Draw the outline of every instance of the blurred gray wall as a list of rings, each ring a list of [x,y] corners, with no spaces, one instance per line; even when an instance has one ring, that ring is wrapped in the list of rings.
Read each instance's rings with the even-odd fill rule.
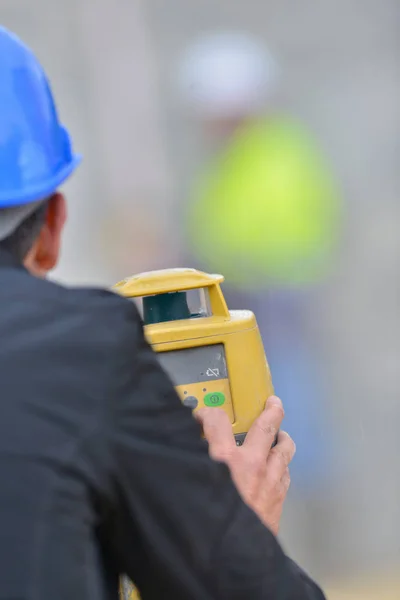
[[[124,274],[124,260],[129,264],[126,256],[120,259],[122,242],[131,254],[132,273],[136,270],[132,239],[144,234],[139,218],[130,220],[130,228],[124,229],[125,214],[132,216],[133,207],[138,215],[152,206],[161,219],[163,207],[167,208],[171,185],[164,142],[158,125],[160,106],[153,47],[141,1],[76,0],[0,0],[0,22],[13,30],[33,48],[50,76],[62,118],[71,130],[76,149],[84,155],[82,167],[67,186],[70,216],[67,227],[63,260],[55,275],[62,280],[73,283],[111,284]]]
[[[243,28],[262,35],[280,61],[284,74],[283,103],[306,122],[331,161],[342,189],[347,213],[347,223],[336,274],[326,291],[322,313],[316,316],[318,328],[322,328],[334,384],[329,401],[335,404],[338,452],[344,462],[346,475],[330,504],[331,514],[324,513],[332,527],[326,543],[325,565],[349,570],[383,564],[391,560],[400,562],[397,526],[400,521],[400,479],[398,439],[398,425],[400,418],[400,173],[399,165],[400,131],[400,3],[396,0],[306,0],[240,1],[150,0],[147,4],[157,46],[163,88],[171,90],[171,66],[175,67],[183,46],[201,31],[223,27]],[[172,156],[176,157],[176,168],[183,181],[198,158],[191,140],[196,133],[179,125],[182,119],[173,97],[166,96],[166,129]],[[289,545],[295,545],[296,534],[288,537]]]

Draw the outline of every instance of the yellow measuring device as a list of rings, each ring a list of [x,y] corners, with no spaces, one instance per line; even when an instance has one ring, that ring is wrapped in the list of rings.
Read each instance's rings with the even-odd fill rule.
[[[242,444],[249,428],[265,407],[266,399],[274,393],[271,376],[255,315],[249,310],[229,311],[220,284],[225,280],[222,275],[208,274],[192,269],[167,269],[134,275],[123,280],[113,287],[116,292],[136,302],[144,322],[146,338],[157,353],[162,366],[169,374],[184,405],[194,410],[204,407],[220,407],[228,414],[238,446]],[[121,600],[134,600],[138,598],[137,593],[127,582],[121,590]]]

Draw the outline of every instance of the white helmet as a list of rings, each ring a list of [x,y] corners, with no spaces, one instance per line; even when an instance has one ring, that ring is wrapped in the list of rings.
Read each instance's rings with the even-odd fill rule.
[[[179,82],[182,95],[187,104],[203,116],[212,118],[240,116],[257,112],[263,109],[275,90],[277,78],[277,66],[262,42],[253,36],[238,32],[223,32],[205,35],[189,48],[182,62],[179,74]]]

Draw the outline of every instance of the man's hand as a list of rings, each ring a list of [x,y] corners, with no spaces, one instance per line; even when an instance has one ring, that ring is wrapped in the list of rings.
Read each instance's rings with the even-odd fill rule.
[[[227,415],[222,409],[212,408],[204,408],[195,413],[203,428],[204,434],[209,444],[209,451],[212,458],[218,461],[225,462],[230,469],[232,478],[244,501],[250,506],[269,529],[277,536],[284,502],[290,485],[289,465],[295,454],[295,444],[286,432],[279,432],[276,446],[271,448],[284,416],[284,410],[281,402],[277,397],[272,397],[267,401],[266,408],[250,429],[242,446],[237,447],[232,431],[232,427]]]

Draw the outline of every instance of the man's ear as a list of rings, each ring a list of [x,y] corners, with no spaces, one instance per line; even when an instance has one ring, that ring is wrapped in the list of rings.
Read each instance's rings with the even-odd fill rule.
[[[64,195],[57,192],[49,200],[44,224],[31,252],[28,260],[32,271],[39,275],[44,276],[57,265],[60,253],[61,241],[61,237],[67,216],[66,201]]]

